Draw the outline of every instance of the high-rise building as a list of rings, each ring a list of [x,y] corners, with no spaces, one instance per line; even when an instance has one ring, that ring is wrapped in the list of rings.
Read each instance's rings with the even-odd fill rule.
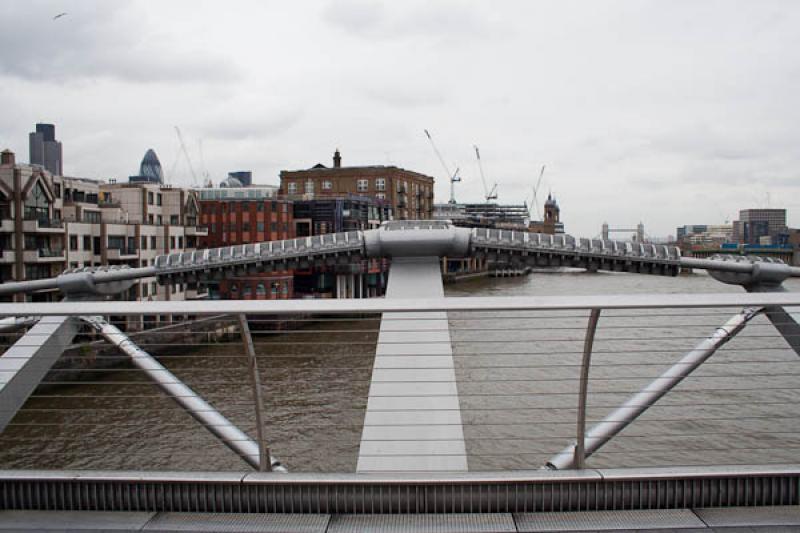
[[[765,244],[765,240],[776,242],[787,234],[786,215],[786,209],[746,209],[740,211],[739,220],[733,222],[733,237],[736,242],[747,244]]]
[[[62,144],[55,139],[55,126],[52,124],[46,124],[38,123],[36,126],[36,131],[29,134],[29,153],[31,165],[38,165],[44,168],[51,174],[57,176],[63,175]]]
[[[146,183],[163,184],[163,171],[159,160],[153,149],[148,149],[140,165],[139,175],[129,176],[129,183]]]

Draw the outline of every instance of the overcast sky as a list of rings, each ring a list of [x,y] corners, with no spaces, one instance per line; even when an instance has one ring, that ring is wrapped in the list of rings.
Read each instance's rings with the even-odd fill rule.
[[[8,147],[28,162],[27,135],[36,122],[52,122],[63,145],[66,175],[120,179],[135,173],[147,147],[155,149],[172,184],[190,185],[188,165],[180,159],[175,126],[180,126],[198,176],[207,171],[216,184],[231,170],[252,170],[256,182],[277,184],[279,171],[329,163],[334,149],[340,147],[344,165],[393,164],[436,177],[436,201],[447,201],[450,185],[423,132],[428,128],[451,169],[460,166],[463,179],[455,191],[458,201],[481,201],[483,190],[472,145],[479,145],[489,183],[498,182],[499,202],[518,203],[530,199],[541,165],[547,165],[539,200],[551,190],[558,198],[567,232],[588,238],[599,234],[602,222],[628,227],[643,221],[650,236],[674,234],[676,225],[732,221],[742,207],[788,207],[790,225],[800,224],[800,2],[736,1],[413,1],[376,2],[360,0],[278,2],[258,1],[0,1],[0,149]]]

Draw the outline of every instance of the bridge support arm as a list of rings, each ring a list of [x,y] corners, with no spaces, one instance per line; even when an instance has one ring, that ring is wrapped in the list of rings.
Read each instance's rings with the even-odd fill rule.
[[[0,432],[2,432],[72,341],[79,329],[80,321],[74,318],[63,316],[45,316],[0,357]]]
[[[258,444],[215,409],[149,354],[140,348],[121,331],[113,325],[108,323],[100,317],[81,317],[108,341],[129,356],[134,365],[143,371],[163,392],[169,396],[214,435],[255,469],[260,469],[260,448]],[[285,472],[286,470],[278,461],[270,456],[271,470]]]
[[[746,308],[730,319],[709,337],[701,342],[674,365],[598,423],[587,432],[584,441],[583,459],[588,458],[612,438],[619,433],[657,401],[681,382],[720,348],[741,331],[750,320],[762,312],[763,308]],[[576,460],[577,443],[569,446],[551,458],[546,467],[552,469],[566,469],[580,467],[581,462]]]

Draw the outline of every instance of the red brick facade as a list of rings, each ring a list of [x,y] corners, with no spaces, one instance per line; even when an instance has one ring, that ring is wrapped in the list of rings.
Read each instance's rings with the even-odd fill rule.
[[[290,197],[301,197],[312,198],[353,194],[372,197],[387,203],[392,209],[394,219],[400,220],[413,219],[433,219],[434,178],[426,175],[393,166],[377,166],[343,167],[339,166],[341,161],[337,151],[334,157],[334,168],[329,168],[319,165],[308,170],[280,171],[280,193]]]
[[[208,227],[208,236],[201,239],[201,247],[220,247],[294,238],[294,226],[291,202],[284,200],[260,199],[247,200],[230,198],[221,200],[201,200],[202,223]],[[294,297],[293,278],[293,271],[276,272],[239,276],[230,280],[220,280],[217,295],[211,287],[212,296],[224,299],[288,299]]]

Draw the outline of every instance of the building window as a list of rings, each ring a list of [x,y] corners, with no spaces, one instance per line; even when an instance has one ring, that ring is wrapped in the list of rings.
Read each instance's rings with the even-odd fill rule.
[[[184,237],[180,236],[178,238],[178,247],[181,249],[185,248],[184,247],[183,238]]]
[[[147,283],[143,283],[141,287],[142,291],[142,297],[148,297],[149,287]]]
[[[361,192],[365,192],[369,189],[368,185],[369,183],[367,179],[360,179],[358,180],[357,181],[357,191]]]
[[[156,204],[159,206],[163,205],[162,204],[162,194],[160,193],[158,193],[156,197]]]
[[[86,251],[91,251],[91,236],[87,235],[83,236],[83,250]]]
[[[262,221],[258,221],[257,224],[257,231],[262,232],[264,231],[264,222]]]
[[[152,250],[156,250],[157,248],[157,243],[156,236],[151,236],[150,239],[151,248]]]
[[[263,212],[264,210],[264,203],[262,202],[258,202],[257,205],[257,211],[259,212]]]
[[[54,196],[57,198],[61,198],[61,185],[58,183],[53,183]]]
[[[97,211],[84,211],[83,216],[84,222],[88,223],[99,224],[101,221],[101,213]]]
[[[175,249],[176,245],[175,237],[171,235],[170,240],[170,249]]]
[[[157,282],[153,281],[152,283],[151,281],[151,292],[153,296],[156,296],[157,294]]]
[[[245,299],[251,298],[252,294],[252,289],[250,285],[246,283],[243,287],[243,292],[242,297]]]
[[[98,255],[100,255],[101,251],[101,239],[98,235],[97,237],[93,237],[93,254]]]
[[[30,220],[50,220],[49,209],[50,203],[40,182],[37,181],[33,189],[25,200],[24,206],[25,214],[25,219]]]
[[[262,296],[266,295],[266,288],[264,283],[263,282],[259,282],[256,287],[256,295],[258,296]]]
[[[250,231],[250,223],[248,222],[243,222],[242,225],[242,231]]]
[[[179,215],[171,215],[170,218],[170,224],[173,225],[178,225],[179,223]]]
[[[376,178],[375,183],[375,187],[377,191],[384,191],[385,189],[386,181],[385,183],[385,178]]]
[[[306,194],[313,194],[314,192],[314,181],[310,179],[305,182],[305,187],[304,189]]]
[[[239,287],[237,283],[233,283],[232,285],[231,283],[231,293],[234,294],[238,294],[239,288]]]
[[[384,200],[386,199],[386,197],[385,193],[376,193],[376,195],[375,195],[377,199]]]
[[[142,250],[146,250],[148,248],[147,243],[147,238],[146,236],[142,236],[141,239],[141,248]]]
[[[154,216],[153,214],[149,214],[148,217],[148,223],[151,225],[155,224],[154,223]]]
[[[70,235],[69,238],[69,248],[71,251],[78,250],[78,236],[76,235]]]
[[[325,190],[332,190],[332,181],[328,180],[324,180],[322,183],[322,189]]]
[[[288,183],[287,188],[288,194],[292,195],[297,193],[297,185],[295,182],[292,182]]]
[[[273,222],[270,225],[270,231],[272,232],[276,232],[277,230],[277,223]]]
[[[156,218],[157,225],[163,225],[163,219],[162,215],[157,215]]]
[[[147,195],[147,201],[148,205],[153,205],[154,201],[154,195],[152,192],[148,192]]]

